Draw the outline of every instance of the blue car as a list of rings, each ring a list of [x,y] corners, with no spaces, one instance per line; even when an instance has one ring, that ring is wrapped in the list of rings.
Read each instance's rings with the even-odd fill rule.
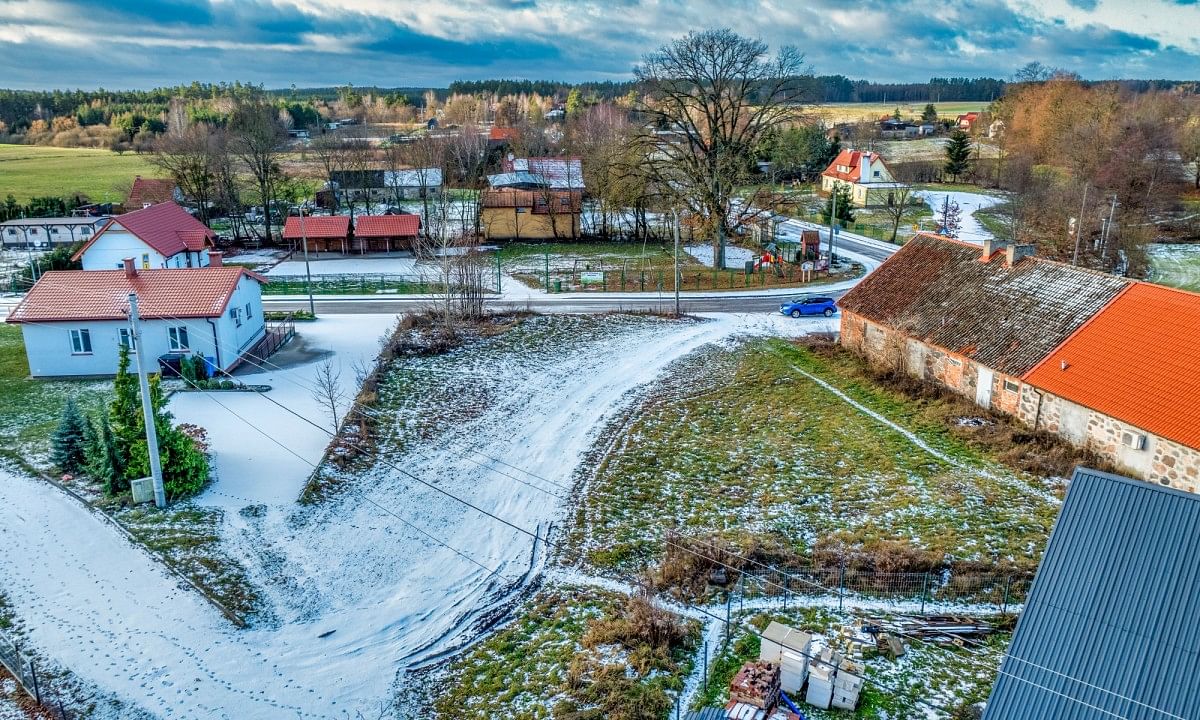
[[[780,305],[780,313],[795,318],[807,315],[823,315],[830,318],[838,311],[834,299],[827,297],[802,297],[793,299]]]

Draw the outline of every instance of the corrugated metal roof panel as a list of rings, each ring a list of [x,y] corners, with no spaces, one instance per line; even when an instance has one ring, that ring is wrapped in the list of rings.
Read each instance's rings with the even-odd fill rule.
[[[1200,718],[1200,591],[1200,496],[1079,467],[1076,471],[985,712],[983,720],[1079,720],[1116,717],[1131,720],[1160,720]]]

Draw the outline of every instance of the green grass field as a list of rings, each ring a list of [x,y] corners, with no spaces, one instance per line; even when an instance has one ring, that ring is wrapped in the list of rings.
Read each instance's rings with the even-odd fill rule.
[[[1149,250],[1152,266],[1151,279],[1156,282],[1188,290],[1200,292],[1200,244],[1159,244],[1150,246]]]
[[[120,155],[108,150],[0,144],[0,200],[10,194],[23,204],[33,197],[44,196],[68,196],[74,193],[82,193],[95,202],[121,202],[135,176],[157,176],[162,174],[143,157],[130,152]]]

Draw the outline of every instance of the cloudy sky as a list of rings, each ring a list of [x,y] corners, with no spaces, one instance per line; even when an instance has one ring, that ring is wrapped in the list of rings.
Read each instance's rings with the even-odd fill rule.
[[[839,74],[883,81],[923,81],[932,76],[1008,76],[1031,59],[1074,70],[1090,80],[1126,77],[1193,79],[1200,77],[1200,4],[1193,0],[695,0],[0,0],[0,88],[143,88],[200,80],[262,83],[270,87],[334,85],[443,86],[452,80],[506,77],[565,80],[626,79],[641,54],[688,30],[723,25],[776,46],[786,43],[800,47],[817,74]]]

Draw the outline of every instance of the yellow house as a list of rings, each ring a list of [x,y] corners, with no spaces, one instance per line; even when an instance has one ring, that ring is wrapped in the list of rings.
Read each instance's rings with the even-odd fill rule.
[[[895,191],[906,187],[903,183],[898,183],[878,153],[844,149],[822,173],[822,191],[831,194],[838,185],[849,186],[852,201],[856,206],[891,205],[894,201]]]
[[[526,190],[504,188],[487,190],[484,194],[481,212],[481,222],[486,240],[537,240],[576,239],[580,236],[581,192],[577,191],[548,189]]]

